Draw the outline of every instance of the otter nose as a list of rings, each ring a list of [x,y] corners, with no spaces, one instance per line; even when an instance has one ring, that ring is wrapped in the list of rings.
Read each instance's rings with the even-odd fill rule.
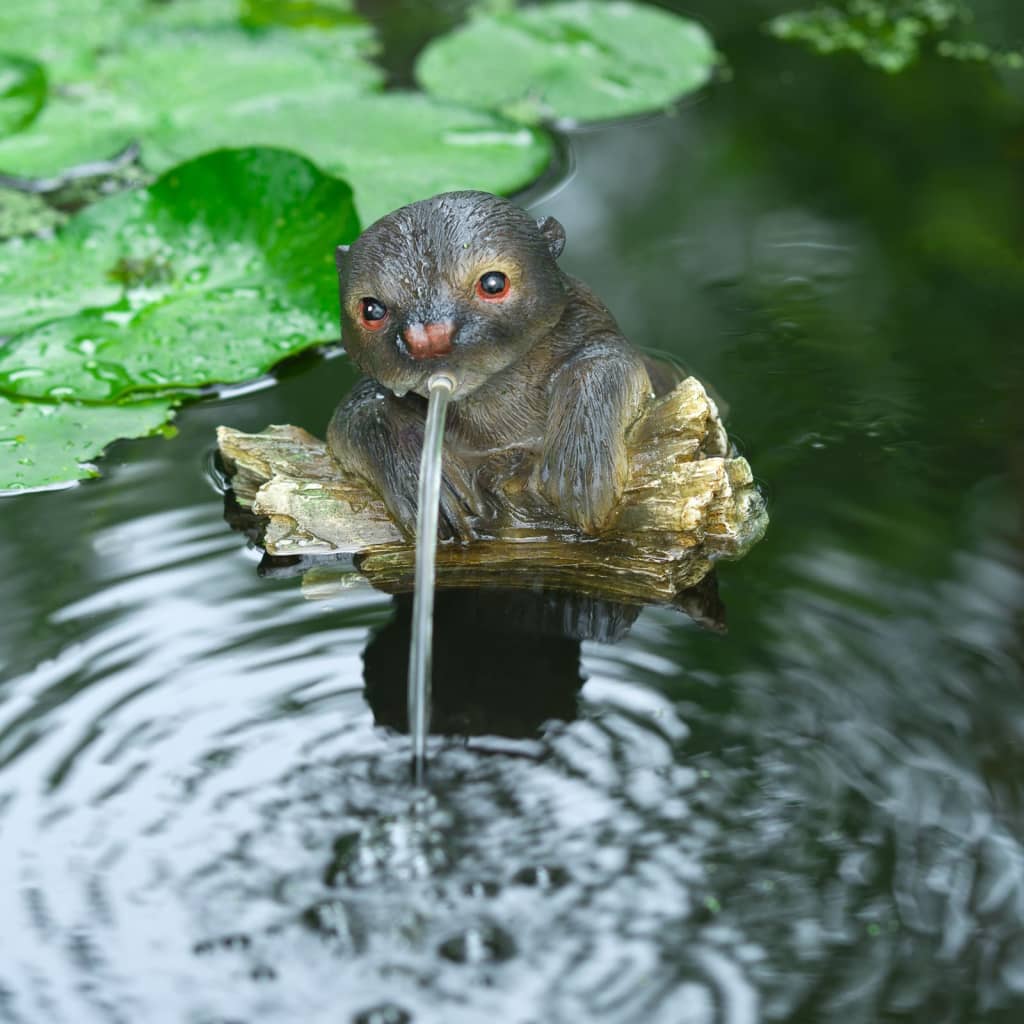
[[[455,330],[453,320],[435,322],[407,324],[402,332],[402,336],[410,355],[415,359],[431,359],[450,353],[452,349],[452,341]]]

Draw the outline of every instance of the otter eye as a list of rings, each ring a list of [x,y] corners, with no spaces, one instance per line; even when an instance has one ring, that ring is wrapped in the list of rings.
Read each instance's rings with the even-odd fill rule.
[[[363,326],[370,330],[376,330],[382,327],[388,316],[387,307],[377,299],[372,297],[366,297],[360,300],[360,316]]]
[[[481,276],[477,283],[477,293],[479,297],[490,300],[502,299],[509,293],[510,283],[507,275],[499,271],[488,271]]]

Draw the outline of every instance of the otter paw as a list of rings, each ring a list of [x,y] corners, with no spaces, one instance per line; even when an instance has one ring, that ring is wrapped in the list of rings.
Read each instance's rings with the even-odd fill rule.
[[[438,537],[442,540],[454,540],[466,543],[477,538],[475,522],[484,515],[483,505],[473,490],[457,485],[446,473],[442,479],[438,517]],[[392,519],[408,540],[415,541],[418,522],[418,480],[410,475],[407,487],[382,489],[382,495]]]
[[[609,454],[593,456],[585,460],[573,458],[571,454],[558,453],[547,458],[541,468],[540,481],[541,492],[562,517],[588,534],[599,534],[608,526],[624,490],[625,466]]]
[[[415,538],[417,518],[417,496],[415,490],[377,486],[380,492],[391,519],[406,538],[411,540]]]

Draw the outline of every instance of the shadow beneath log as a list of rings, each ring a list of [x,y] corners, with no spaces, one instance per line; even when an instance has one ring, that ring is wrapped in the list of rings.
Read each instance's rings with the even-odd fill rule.
[[[625,637],[643,608],[571,593],[489,589],[439,592],[435,598],[432,716],[430,730],[434,735],[499,735],[517,739],[535,737],[546,722],[575,720],[580,689],[585,681],[580,662],[581,642],[587,639],[612,645]],[[373,633],[363,655],[365,694],[377,724],[407,733],[407,686],[412,607],[411,594],[393,597],[393,618]],[[699,624],[715,630],[724,629],[724,610],[712,575],[685,597],[688,613]]]

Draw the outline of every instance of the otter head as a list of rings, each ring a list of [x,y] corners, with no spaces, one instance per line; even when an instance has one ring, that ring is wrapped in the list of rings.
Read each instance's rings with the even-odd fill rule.
[[[465,397],[520,358],[559,322],[568,298],[556,260],[564,244],[564,230],[552,217],[538,223],[510,202],[486,192],[449,192],[398,209],[371,225],[350,248],[338,250],[342,331],[346,349],[362,371],[399,395],[412,391],[426,396],[428,378],[441,371],[456,379],[455,399]]]

